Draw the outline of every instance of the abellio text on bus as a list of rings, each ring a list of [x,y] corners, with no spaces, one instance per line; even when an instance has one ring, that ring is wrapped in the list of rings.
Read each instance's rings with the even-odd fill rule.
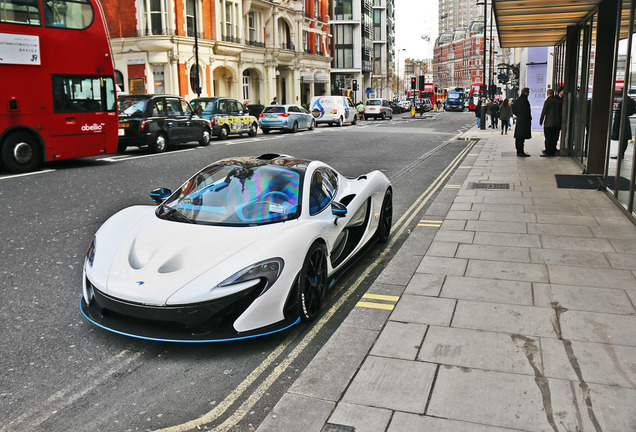
[[[3,47],[0,62],[0,140],[0,162],[3,170],[18,173],[35,170],[47,161],[114,153],[117,147],[118,123],[113,60],[101,7],[97,0],[76,0],[64,3],[64,8],[58,8],[56,3],[26,2],[22,0],[3,0],[0,10],[0,43]]]

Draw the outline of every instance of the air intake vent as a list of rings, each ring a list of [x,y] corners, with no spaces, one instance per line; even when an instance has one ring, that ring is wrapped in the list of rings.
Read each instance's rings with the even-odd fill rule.
[[[470,182],[468,185],[468,189],[479,190],[513,190],[515,185],[508,183],[478,183]]]

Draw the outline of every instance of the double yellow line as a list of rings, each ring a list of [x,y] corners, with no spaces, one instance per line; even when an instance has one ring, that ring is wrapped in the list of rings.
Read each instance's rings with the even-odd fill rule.
[[[362,298],[368,300],[376,300],[381,302],[372,301],[374,302],[361,300],[355,305],[358,307],[362,307],[375,309],[392,310],[394,309],[395,305],[400,298],[399,296],[394,296],[365,293]]]
[[[382,261],[409,225],[474,145],[475,141],[470,141],[467,145],[443,171],[426,190],[394,225],[390,239],[381,253],[349,287],[346,291],[340,294],[333,306],[325,312],[321,319],[314,323],[310,330],[282,360],[278,360],[286,350],[298,336],[299,330],[291,331],[282,343],[266,358],[220,403],[212,410],[198,418],[182,424],[158,430],[162,432],[180,432],[190,430],[202,425],[211,423],[219,418],[248,391],[260,376],[271,366],[277,362],[276,366],[250,394],[248,398],[221,424],[213,428],[217,432],[224,432],[229,431],[244,418],[248,415],[253,406],[260,400],[276,381],[313,340],[332,317],[357,289],[361,284]]]

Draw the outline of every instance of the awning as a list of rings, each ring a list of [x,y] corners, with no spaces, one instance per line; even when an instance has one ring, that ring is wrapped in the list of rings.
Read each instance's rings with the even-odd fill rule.
[[[602,0],[571,0],[566,2],[561,0],[492,0],[495,17],[501,46],[505,48],[516,47],[547,46],[555,46],[565,37],[567,27],[579,24]]]
[[[301,72],[301,82],[304,83],[314,83],[314,76],[312,73],[308,72]]]
[[[330,75],[327,73],[316,72],[314,76],[314,82],[317,83],[329,83],[330,79]]]

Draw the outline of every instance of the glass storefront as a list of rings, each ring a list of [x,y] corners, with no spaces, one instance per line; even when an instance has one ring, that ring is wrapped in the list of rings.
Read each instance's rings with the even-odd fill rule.
[[[634,132],[636,128],[636,59],[635,9],[636,1],[622,1],[620,32],[616,58],[610,140],[608,145],[607,174],[607,187],[622,204],[635,215],[634,202],[634,183],[635,169]]]

